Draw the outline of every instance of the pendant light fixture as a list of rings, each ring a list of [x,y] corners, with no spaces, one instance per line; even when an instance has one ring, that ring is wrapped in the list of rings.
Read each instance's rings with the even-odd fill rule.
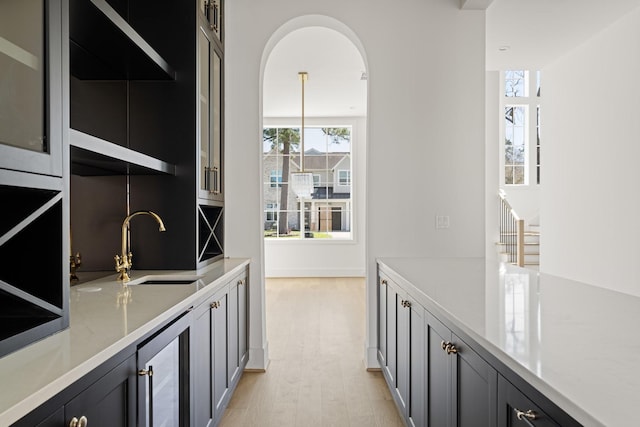
[[[291,173],[291,188],[295,195],[300,199],[310,199],[313,191],[313,174],[304,170],[304,145],[305,111],[305,84],[308,78],[308,72],[299,72],[298,75],[301,82],[302,104],[301,112],[300,149],[300,171]]]

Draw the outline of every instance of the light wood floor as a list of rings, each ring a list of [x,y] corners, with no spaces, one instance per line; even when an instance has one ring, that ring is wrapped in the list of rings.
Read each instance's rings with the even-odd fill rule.
[[[305,278],[301,279],[268,279],[266,284],[267,328],[270,356],[270,364],[266,373],[244,373],[221,422],[221,427],[254,426],[306,426],[347,426],[386,427],[403,425],[388,389],[380,372],[367,372],[364,367],[365,301],[364,279]]]

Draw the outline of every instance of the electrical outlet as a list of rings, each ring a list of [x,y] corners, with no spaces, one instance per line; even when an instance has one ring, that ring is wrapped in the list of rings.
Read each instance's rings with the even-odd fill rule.
[[[436,218],[436,229],[446,229],[450,227],[450,218],[449,216],[445,216],[437,215]]]

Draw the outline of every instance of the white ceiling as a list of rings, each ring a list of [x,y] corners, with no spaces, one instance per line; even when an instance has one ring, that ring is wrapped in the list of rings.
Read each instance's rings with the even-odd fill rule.
[[[486,66],[487,70],[515,69],[519,68],[540,69],[561,56],[634,9],[640,6],[640,0],[494,0],[486,12]],[[510,46],[507,51],[499,51],[500,46]]]
[[[297,73],[301,71],[308,71],[308,80],[305,85],[305,117],[327,117],[366,116],[366,107],[367,81],[361,80],[365,67],[362,57],[351,41],[343,35],[334,30],[322,27],[306,27],[292,32],[283,38],[275,47],[268,58],[264,75],[263,112],[264,117],[299,117],[301,113],[301,84]]]
[[[307,71],[310,75],[305,87],[305,117],[366,116],[366,94],[367,82],[360,79],[366,68],[357,49],[346,37],[336,31],[321,27],[309,27],[294,31],[281,40],[274,48],[267,62],[264,77],[263,112],[264,117],[299,117],[301,113],[301,90],[298,71]],[[539,70],[634,9],[640,7],[640,0],[493,0],[486,11],[486,69],[493,70],[526,68]],[[509,46],[508,50],[500,51],[502,46]]]

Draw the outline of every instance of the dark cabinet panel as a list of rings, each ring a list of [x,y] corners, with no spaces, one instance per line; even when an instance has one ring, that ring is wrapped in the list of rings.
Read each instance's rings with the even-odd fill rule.
[[[498,375],[498,406],[497,425],[501,427],[513,427],[517,426],[528,427],[534,426],[539,427],[581,427],[582,425],[547,398],[517,376],[508,380],[502,375]]]
[[[137,366],[138,378],[138,425],[150,427],[160,423],[177,427],[185,427],[190,425],[190,341],[191,315],[189,311],[146,341],[139,346]]]
[[[194,383],[195,425],[200,426],[214,425],[219,422],[228,403],[231,395],[241,376],[248,359],[247,329],[248,325],[248,303],[247,273],[245,272],[230,281],[227,286],[217,292],[194,310]]]
[[[48,417],[43,421],[37,424],[36,427],[59,427],[64,425],[64,408],[60,408]]]
[[[393,286],[391,281],[387,279],[386,290],[386,317],[387,323],[386,327],[387,345],[386,364],[383,368],[383,371],[389,384],[395,389],[397,370],[397,309],[399,296],[397,292],[397,288]]]
[[[195,365],[196,373],[194,377],[195,402],[195,425],[205,426],[219,421],[227,401],[229,390],[229,333],[228,329],[229,321],[229,289],[225,287],[212,296],[207,302],[196,308],[195,313],[196,322],[194,336],[198,342],[193,344],[197,352],[195,356]]]
[[[379,341],[381,345],[378,350],[378,358],[382,366],[383,372],[398,406],[409,425],[420,426],[424,424],[425,408],[424,402],[425,346],[424,309],[409,297],[403,294],[398,286],[386,276],[381,276],[378,287],[378,306],[382,314],[379,319],[378,332]]]
[[[377,357],[381,367],[384,369],[387,364],[387,352],[388,354],[387,345],[387,287],[388,279],[380,274],[378,279],[377,294],[377,306],[378,316],[377,320],[378,336],[378,344]]]
[[[60,393],[56,396],[12,425],[12,427],[29,427],[34,426],[43,427],[78,426],[85,425],[103,427],[136,427],[136,354],[129,353],[128,355],[118,356],[106,363],[109,367],[103,365]]]
[[[455,404],[453,416],[455,426],[466,427],[478,427],[482,426],[491,427],[496,425],[497,371],[492,367],[459,337],[454,334],[452,338],[456,351],[453,366],[453,397]]]
[[[426,369],[427,384],[426,389],[426,411],[427,425],[438,426],[448,426],[452,425],[451,413],[452,403],[452,358],[443,350],[444,344],[450,341],[451,331],[429,313],[426,313],[426,338],[427,342]]]
[[[212,401],[213,357],[212,348],[212,310],[209,304],[207,303],[201,305],[195,309],[194,314],[193,343],[192,342],[193,356],[193,388],[194,392],[192,400],[194,408],[194,426],[208,426],[212,424],[214,416]]]
[[[229,389],[228,372],[228,361],[229,337],[228,327],[229,309],[229,296],[225,288],[224,292],[221,292],[214,296],[212,304],[212,332],[213,376],[213,394],[214,418],[217,420],[224,407],[224,401],[227,395]]]
[[[135,356],[131,356],[124,362],[88,388],[84,390],[76,397],[65,405],[65,425],[72,425],[71,422],[74,418],[79,420],[84,416],[87,421],[87,425],[94,427],[132,427],[136,425],[136,371]]]
[[[461,427],[494,426],[496,417],[497,375],[496,371],[470,347],[430,313],[427,313],[427,338],[428,342],[427,361],[427,415],[430,425],[443,425]]]
[[[249,355],[248,350],[249,348],[248,335],[249,315],[250,312],[248,303],[249,301],[249,293],[248,274],[245,273],[237,279],[238,303],[238,359],[239,373],[241,374],[248,361]]]
[[[408,364],[409,368],[408,377],[408,400],[407,416],[410,425],[416,427],[423,426],[425,422],[425,353],[425,317],[424,309],[410,298],[407,298],[409,313],[409,359]]]
[[[513,427],[517,426],[528,427],[557,427],[561,426],[552,419],[537,405],[523,393],[500,375],[498,381],[498,425],[505,427]]]

